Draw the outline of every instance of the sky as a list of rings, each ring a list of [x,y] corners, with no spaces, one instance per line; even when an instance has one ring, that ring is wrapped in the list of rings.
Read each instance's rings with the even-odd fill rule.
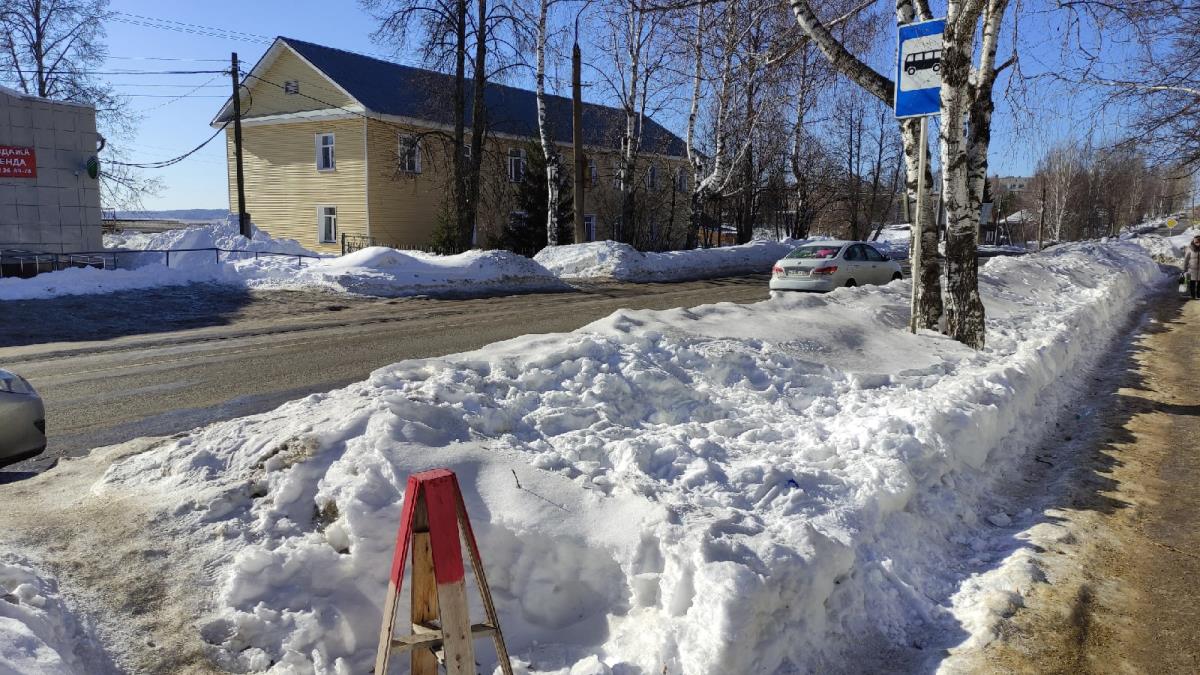
[[[393,58],[369,38],[376,22],[354,1],[327,2],[264,0],[214,0],[164,3],[160,0],[110,0],[114,18],[106,24],[110,58],[103,66],[106,71],[222,70],[235,50],[247,71],[267,49],[273,36],[288,36],[329,46]],[[127,161],[144,163],[172,158],[191,150],[214,133],[209,123],[232,89],[228,74],[204,73],[196,74],[114,75],[109,78],[143,117],[133,138],[125,143]],[[1057,138],[1077,132],[1081,123],[1095,124],[1086,109],[1065,98],[1039,97],[1036,123],[1018,122],[1000,95],[989,174],[1028,175],[1043,147]],[[166,169],[149,173],[162,179],[163,191],[144,200],[147,210],[229,207],[223,137],[219,136],[187,159]],[[1056,59],[1054,28],[1046,22],[1023,22],[1024,42],[1044,47],[1026,57],[1030,67],[1043,67]],[[682,135],[681,119],[661,119],[665,126]],[[415,64],[411,56],[395,59]],[[513,84],[525,86],[519,77]],[[568,64],[551,64],[563,69]]]

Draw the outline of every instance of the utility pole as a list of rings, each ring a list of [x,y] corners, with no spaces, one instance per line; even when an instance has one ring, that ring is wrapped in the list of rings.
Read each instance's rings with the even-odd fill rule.
[[[586,230],[584,221],[585,207],[585,182],[586,160],[583,147],[581,76],[581,52],[578,41],[578,30],[579,18],[577,14],[575,24],[575,39],[572,54],[572,112],[574,172],[574,242],[578,244],[586,241]]]
[[[240,104],[240,85],[238,56],[235,51],[231,57],[232,105],[233,110],[236,180],[239,230],[242,236],[249,238],[253,235],[250,229],[250,220],[245,208],[245,197],[244,184],[242,134]]]

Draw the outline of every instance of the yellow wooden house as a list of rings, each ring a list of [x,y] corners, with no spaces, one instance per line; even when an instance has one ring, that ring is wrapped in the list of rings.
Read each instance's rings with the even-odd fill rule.
[[[242,97],[243,155],[246,207],[256,225],[276,237],[294,238],[313,250],[341,252],[346,239],[403,247],[427,247],[450,194],[453,76],[280,36],[245,77]],[[515,187],[523,178],[530,142],[537,138],[536,100],[532,91],[490,83],[485,95],[488,129],[476,240],[484,247],[513,214]],[[683,141],[650,119],[645,121],[641,133],[643,151],[637,179],[642,201],[655,216],[643,236],[658,238],[655,247],[667,248],[682,239],[688,199]],[[620,211],[615,156],[624,122],[624,112],[610,107],[584,104],[584,137],[589,159],[586,229],[590,240],[608,238]],[[547,114],[555,141],[568,162],[572,162],[570,99],[550,95]],[[230,205],[236,205],[233,126],[226,126]],[[219,128],[232,118],[232,102],[227,102],[212,123]],[[468,93],[468,128],[471,107]]]

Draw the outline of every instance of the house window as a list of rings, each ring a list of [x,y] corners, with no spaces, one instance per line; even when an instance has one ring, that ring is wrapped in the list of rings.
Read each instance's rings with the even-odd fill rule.
[[[321,243],[332,243],[336,241],[337,235],[337,211],[335,206],[323,205],[318,207],[318,238]]]
[[[333,133],[319,134],[316,137],[316,165],[318,171],[331,171],[335,170],[335,138]]]
[[[651,165],[647,173],[646,181],[648,189],[653,190],[657,188],[657,166]]]
[[[596,240],[596,216],[592,214],[584,215],[584,220],[585,240],[588,242],[592,242]]]
[[[588,165],[589,187],[596,187],[598,180],[598,172],[597,165],[594,159],[588,158]]]
[[[679,192],[688,192],[688,177],[687,173],[683,167],[678,167],[676,171],[676,190]]]
[[[520,148],[510,148],[508,156],[508,177],[510,182],[515,183],[523,182],[525,173],[525,167],[526,157],[525,150]]]
[[[421,172],[420,149],[419,139],[415,137],[402,135],[399,139],[398,150],[398,158],[399,170],[402,172],[416,174]]]
[[[618,163],[614,162],[612,166],[613,174],[613,188],[619,190],[623,190],[624,182],[623,184],[621,165]]]
[[[298,80],[289,80],[284,82],[284,90],[285,94],[292,95],[299,94],[300,88]]]
[[[462,150],[462,155],[464,159],[469,161],[472,157],[472,147],[468,144],[464,144]]]

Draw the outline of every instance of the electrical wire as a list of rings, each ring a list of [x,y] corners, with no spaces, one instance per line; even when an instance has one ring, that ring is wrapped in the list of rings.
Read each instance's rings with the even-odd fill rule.
[[[179,163],[191,156],[206,146],[220,134],[231,123],[227,121],[220,127],[207,139],[199,145],[185,153],[176,157],[170,159],[157,162],[147,163],[132,163],[113,161],[107,162],[112,165],[146,169],[162,169]]]
[[[114,12],[110,20],[132,25],[232,40],[265,43],[272,42],[272,38],[262,35],[183,22],[167,19],[163,19],[124,12]]]

